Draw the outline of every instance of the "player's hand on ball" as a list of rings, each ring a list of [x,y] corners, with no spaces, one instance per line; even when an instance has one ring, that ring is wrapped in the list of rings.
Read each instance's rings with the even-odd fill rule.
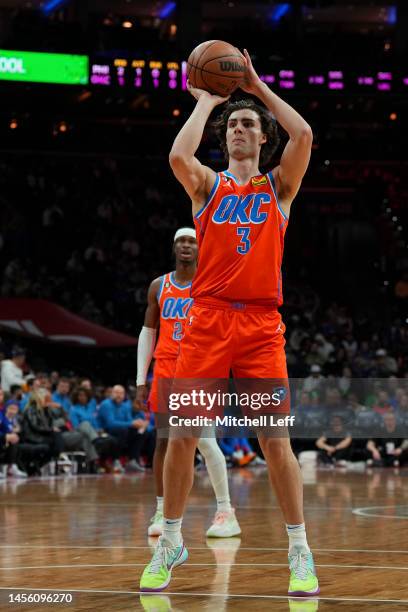
[[[190,94],[197,100],[204,97],[210,99],[215,106],[223,103],[227,101],[231,96],[222,97],[218,95],[212,94],[202,89],[192,87],[189,81],[187,81],[187,88]]]
[[[244,77],[240,87],[242,90],[248,93],[256,93],[257,89],[262,82],[254,68],[250,57],[248,51],[244,48],[244,56],[246,61],[247,69]]]

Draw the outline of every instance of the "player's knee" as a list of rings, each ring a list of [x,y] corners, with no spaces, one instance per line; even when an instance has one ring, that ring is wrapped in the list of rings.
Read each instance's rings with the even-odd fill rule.
[[[224,460],[224,456],[217,442],[216,438],[200,438],[197,446],[199,451],[202,455],[207,463],[214,463]]]
[[[293,454],[291,447],[289,438],[278,438],[268,437],[260,437],[259,441],[266,459],[270,459],[274,465],[285,463],[289,460],[292,460]]]
[[[197,438],[170,438],[168,441],[168,453],[174,454],[180,457],[188,455],[193,455],[197,446]]]

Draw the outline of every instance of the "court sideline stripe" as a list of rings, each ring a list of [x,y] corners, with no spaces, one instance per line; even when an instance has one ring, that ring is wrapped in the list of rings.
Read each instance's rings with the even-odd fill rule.
[[[79,564],[71,563],[73,564],[27,566],[0,567],[0,571],[7,571],[51,569],[64,569],[87,568],[144,567],[147,563],[128,563],[106,564]],[[188,562],[185,566],[194,567],[245,567],[249,566],[260,567],[287,567],[287,563],[258,563],[254,562],[246,563],[192,563]],[[359,569],[390,570],[394,570],[407,571],[408,567],[402,566],[387,566],[365,565],[335,564],[315,564],[318,568],[336,568],[340,569],[345,568]]]
[[[59,592],[93,594],[98,594],[137,595],[150,596],[146,592],[136,591],[104,590],[77,589],[77,588],[66,589],[62,588],[56,589],[33,587],[0,587],[0,591],[33,591],[38,592],[42,591],[49,592]],[[282,600],[295,599],[304,602],[304,598],[289,597],[287,594],[283,595],[263,595],[241,594],[215,593],[168,592],[163,591],[162,594],[167,596],[208,597],[225,598],[229,599],[234,598],[259,599]],[[408,600],[364,598],[318,597],[313,597],[313,599],[324,601],[354,602],[369,603],[381,603],[408,604]]]

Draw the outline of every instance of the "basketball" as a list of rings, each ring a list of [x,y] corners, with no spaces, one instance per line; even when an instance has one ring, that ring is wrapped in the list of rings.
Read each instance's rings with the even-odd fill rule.
[[[226,42],[218,40],[212,40],[201,43],[193,50],[188,59],[187,73],[189,81],[193,87],[205,90],[212,94],[216,94],[222,96],[228,96],[240,86],[246,71],[246,63],[243,54],[234,46]]]

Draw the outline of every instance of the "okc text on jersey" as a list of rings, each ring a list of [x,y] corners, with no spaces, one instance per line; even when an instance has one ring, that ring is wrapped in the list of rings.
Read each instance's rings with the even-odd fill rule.
[[[193,302],[193,298],[169,297],[164,300],[161,314],[162,318],[167,319],[184,319],[186,318],[191,307]]]
[[[262,192],[257,194],[252,193],[245,195],[227,195],[223,197],[213,214],[212,219],[216,224],[228,223],[233,224],[260,224],[266,221],[268,214],[269,206],[271,202],[271,195],[267,193]]]

